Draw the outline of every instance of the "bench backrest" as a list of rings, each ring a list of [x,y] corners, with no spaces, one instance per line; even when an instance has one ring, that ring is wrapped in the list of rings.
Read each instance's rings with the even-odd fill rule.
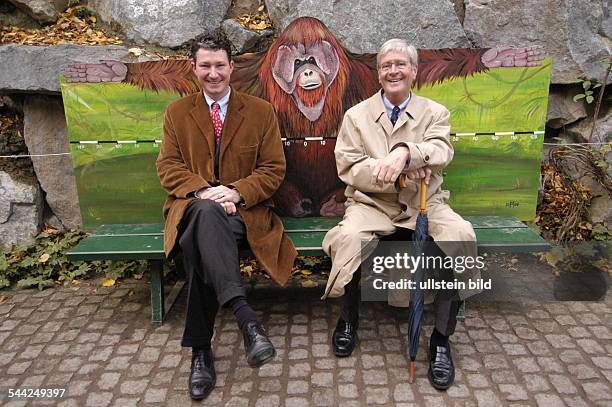
[[[440,50],[419,50],[419,75],[416,93],[440,102],[451,111],[451,138],[455,148],[455,157],[445,174],[444,188],[451,190],[451,206],[464,215],[509,214],[526,221],[534,218],[540,179],[539,174],[551,68],[549,57],[530,67],[493,68],[483,64],[486,49],[444,49]],[[161,205],[165,196],[156,175],[155,162],[162,136],[163,112],[168,103],[196,89],[187,60],[125,64],[128,74],[119,82],[97,83],[69,83],[65,76],[60,79],[84,226],[88,228],[104,223],[153,223],[161,221]],[[348,52],[328,30],[323,40],[312,41],[309,24],[323,24],[300,18],[300,32],[296,34],[296,26],[291,24],[267,52],[238,56],[231,84],[236,88],[263,97],[274,104],[279,116],[288,162],[287,187],[277,205],[283,215],[320,216],[320,207],[343,188],[335,173],[333,147],[343,113],[351,106],[369,96],[378,89],[374,54],[356,55]],[[286,74],[281,64],[298,59],[308,64],[308,54],[318,57],[310,61],[323,79],[325,101],[318,117],[311,113],[309,118],[303,113],[297,100],[301,94],[293,88],[303,67]],[[302,212],[294,210],[296,199],[301,202]],[[300,41],[300,34],[305,47],[290,47]],[[321,52],[330,58],[321,63]]]

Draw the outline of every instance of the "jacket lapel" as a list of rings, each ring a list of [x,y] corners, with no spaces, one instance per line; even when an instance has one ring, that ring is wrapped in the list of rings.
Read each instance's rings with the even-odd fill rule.
[[[232,140],[236,135],[244,119],[244,117],[241,111],[244,105],[243,100],[233,88],[232,90],[227,113],[224,121],[219,155],[220,159],[222,158],[224,153],[231,144]]]
[[[388,117],[380,91],[371,97],[370,111],[373,121],[377,123],[379,127],[383,130],[387,137],[390,136],[393,130],[393,127]]]
[[[194,106],[190,112],[190,115],[200,130],[204,139],[205,139],[211,155],[214,156],[214,131],[208,107],[204,100],[203,94],[200,92],[195,99]]]

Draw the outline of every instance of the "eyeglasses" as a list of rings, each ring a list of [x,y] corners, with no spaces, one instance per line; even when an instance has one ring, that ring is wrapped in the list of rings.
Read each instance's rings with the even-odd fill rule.
[[[407,68],[408,66],[408,62],[404,61],[389,61],[391,62],[386,62],[379,67],[379,69],[383,72],[387,72],[392,69],[393,65],[394,66],[399,70],[403,70]]]

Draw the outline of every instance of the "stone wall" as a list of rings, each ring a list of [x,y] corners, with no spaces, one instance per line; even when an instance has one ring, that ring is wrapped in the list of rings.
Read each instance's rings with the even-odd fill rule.
[[[225,31],[239,53],[258,50],[297,16],[313,16],[321,19],[349,50],[357,53],[374,52],[389,37],[404,37],[419,47],[438,48],[542,45],[553,59],[553,73],[549,107],[547,134],[583,141],[592,124],[593,106],[571,98],[582,90],[575,82],[580,78],[598,79],[605,73],[598,62],[610,55],[609,49],[612,20],[605,1],[578,0],[442,0],[397,2],[390,0],[371,1],[303,0],[158,0],[121,1],[87,0],[88,7],[94,10],[100,22],[113,27],[124,36],[127,46],[90,46],[62,45],[45,47],[10,45],[0,45],[0,95],[21,95],[25,117],[24,137],[30,153],[61,152],[68,149],[62,105],[57,78],[63,68],[70,63],[96,63],[103,59],[116,59],[128,62],[138,60],[127,51],[132,46],[158,50],[181,47],[202,31],[219,28]],[[43,220],[59,228],[76,228],[80,222],[70,160],[64,155],[53,158],[35,158],[32,164],[38,180],[33,184],[6,172],[0,172],[0,189],[5,192],[0,201],[0,232],[14,235],[9,241],[20,241],[43,222],[40,207],[42,199],[52,215]],[[55,21],[69,2],[65,0],[0,0],[0,25],[13,24],[28,27]],[[264,4],[276,30],[255,31],[244,28],[231,18],[249,12],[256,12]],[[594,141],[609,142],[612,127],[610,109],[604,109],[600,115]],[[15,214],[31,218],[27,227],[2,226]],[[24,208],[38,205],[38,209],[29,213]]]

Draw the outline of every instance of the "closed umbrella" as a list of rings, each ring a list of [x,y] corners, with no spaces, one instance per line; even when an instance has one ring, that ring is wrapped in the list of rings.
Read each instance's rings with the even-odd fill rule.
[[[412,279],[415,283],[414,289],[411,292],[408,313],[409,318],[408,327],[409,352],[410,360],[409,371],[410,383],[414,383],[414,363],[417,353],[424,312],[424,295],[423,291],[420,287],[421,282],[423,281],[425,272],[422,266],[414,270]],[[427,187],[424,178],[421,179],[420,198],[420,210],[416,222],[415,230],[413,236],[413,243],[415,251],[415,255],[419,255],[423,250],[426,241],[430,241],[434,240],[428,234],[428,221],[426,205]],[[405,188],[405,175],[400,176],[400,186]]]

